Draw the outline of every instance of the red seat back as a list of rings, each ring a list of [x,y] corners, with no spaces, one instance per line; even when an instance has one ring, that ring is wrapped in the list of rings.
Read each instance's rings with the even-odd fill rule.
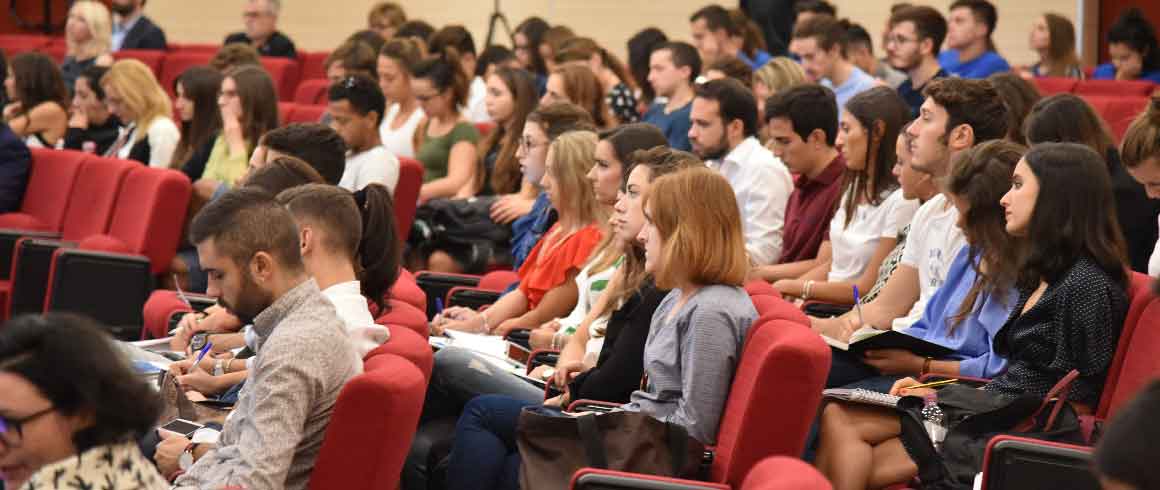
[[[416,333],[409,328],[395,325],[385,325],[390,331],[390,336],[387,342],[365,354],[364,361],[369,360],[376,356],[386,354],[393,354],[412,362],[424,375],[424,379],[429,380],[433,367],[433,354],[432,349],[426,338]]]
[[[300,51],[299,57],[302,65],[301,76],[302,80],[319,79],[325,79],[326,77],[324,62],[330,55],[330,51],[318,51],[304,52]]]
[[[774,456],[762,460],[750,470],[739,490],[829,490],[833,488],[827,479],[814,467],[797,458],[784,456]]]
[[[292,101],[295,93],[295,89],[298,83],[300,75],[300,70],[298,61],[294,59],[279,57],[261,57],[261,63],[272,79],[277,90],[278,96],[278,100],[285,101]]]
[[[474,124],[481,137],[485,137],[495,128],[495,124],[491,122],[480,122]]]
[[[394,195],[394,205],[396,217],[396,223],[400,236],[409,236],[414,219],[421,186],[423,182],[424,168],[417,160],[399,156],[400,172]]]
[[[1128,401],[1147,379],[1160,373],[1160,303],[1151,292],[1152,280],[1149,276],[1131,271],[1130,278],[1129,297],[1130,303],[1118,343],[1116,352],[1109,370],[1096,416],[1105,419],[1111,416],[1116,408]]]
[[[197,52],[214,54],[221,49],[221,45],[213,44],[183,43],[174,43],[170,42],[168,46],[170,52]]]
[[[49,41],[48,37],[41,35],[15,34],[4,34],[0,36],[0,48],[8,58],[27,52],[33,51],[48,45]]]
[[[135,168],[141,168],[141,164],[126,160],[89,156],[80,171],[72,192],[68,198],[69,202],[62,226],[62,239],[70,241],[78,241],[91,235],[104,234],[108,229],[116,201],[126,176]]]
[[[426,296],[422,289],[418,287],[417,283],[413,275],[405,269],[400,268],[400,273],[395,283],[389,292],[391,298],[397,299],[414,306],[421,311],[426,311]]]
[[[1082,95],[1085,101],[1086,100],[1108,125],[1116,141],[1120,140],[1126,132],[1128,127],[1137,115],[1145,110],[1149,101],[1149,97],[1139,96],[1086,95]]]
[[[298,85],[295,91],[293,101],[298,104],[309,105],[323,105],[327,103],[327,91],[329,87],[329,81],[325,79],[303,79]]]
[[[1074,89],[1074,93],[1078,95],[1130,96],[1150,96],[1155,88],[1155,84],[1146,80],[1084,80],[1078,82]]]
[[[286,120],[287,124],[296,123],[318,123],[327,109],[325,106],[317,105],[313,105],[293,104],[288,115],[284,116]]]
[[[15,222],[16,215],[23,215],[29,219],[20,220],[22,225],[29,221],[35,222],[37,229],[29,231],[60,231],[67,208],[68,200],[87,155],[81,152],[32,148],[31,153],[31,165],[28,183],[19,213],[0,214],[0,228],[10,227],[13,225],[4,225],[6,221]]]
[[[138,166],[126,179],[118,199],[108,234],[124,243],[132,253],[146,256],[150,261],[152,274],[158,274],[167,270],[178,246],[192,190],[189,178],[179,171]]]
[[[386,314],[376,311],[372,311],[376,317],[375,322],[379,324],[396,326],[408,328],[425,338],[429,335],[427,318],[425,312],[416,308],[408,303],[395,299],[388,300],[388,311]]]
[[[161,74],[158,81],[171,97],[175,97],[174,84],[177,78],[186,70],[192,67],[197,66],[207,65],[214,55],[214,52],[208,51],[203,51],[192,50],[186,51],[170,52],[165,58],[162,64],[161,70]]]
[[[64,43],[57,44],[50,41],[47,45],[39,47],[35,51],[42,53],[51,58],[58,64],[62,64],[67,52],[67,47]]]
[[[741,483],[746,473],[763,458],[775,455],[797,457],[802,453],[810,426],[815,418],[830,365],[830,349],[817,333],[802,325],[783,319],[759,320],[749,330],[720,423],[715,457],[710,471],[711,481],[737,486]]]
[[[746,292],[751,296],[764,295],[777,297],[781,297],[780,293],[767,281],[760,279],[747,281],[744,285]]]
[[[519,281],[519,276],[515,271],[507,270],[495,270],[482,275],[477,286],[478,289],[498,291],[503,291],[512,284]]]
[[[113,53],[113,57],[118,60],[125,59],[135,59],[140,61],[152,70],[155,76],[159,78],[161,74],[162,67],[166,52],[159,50],[121,50]]]
[[[369,358],[365,363],[365,372],[347,382],[336,401],[308,486],[312,490],[336,489],[353,490],[376,490],[396,488],[418,423],[426,389],[426,383],[420,370],[407,360],[395,355],[384,354]]]
[[[1031,79],[1040,93],[1043,97],[1059,93],[1069,93],[1073,91],[1079,81],[1072,78],[1040,77]]]

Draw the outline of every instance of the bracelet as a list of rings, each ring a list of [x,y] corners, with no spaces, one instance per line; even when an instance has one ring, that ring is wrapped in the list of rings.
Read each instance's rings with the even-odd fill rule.
[[[812,287],[815,281],[811,280],[807,280],[804,284],[802,299],[806,300],[810,299]]]
[[[925,375],[930,373],[930,369],[932,361],[932,357],[926,357],[923,363],[922,370],[921,368],[920,375]]]
[[[485,311],[480,311],[479,317],[482,321],[483,333],[487,334],[491,332],[491,328],[488,323],[488,319]]]
[[[232,365],[232,364],[236,359],[236,355],[235,357],[231,357],[225,364],[223,370],[223,374],[228,374]]]

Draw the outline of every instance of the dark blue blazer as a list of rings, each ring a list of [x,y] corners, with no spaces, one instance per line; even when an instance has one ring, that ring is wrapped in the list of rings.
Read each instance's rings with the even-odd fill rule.
[[[0,123],[0,213],[12,212],[19,209],[28,181],[31,159],[30,151],[22,139],[18,136],[4,123]]]

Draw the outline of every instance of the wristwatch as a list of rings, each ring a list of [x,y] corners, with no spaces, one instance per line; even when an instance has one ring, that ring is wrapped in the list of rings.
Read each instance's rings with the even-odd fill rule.
[[[199,445],[199,443],[190,443],[183,451],[181,455],[179,456],[178,461],[179,468],[183,471],[187,471],[194,463],[194,452]]]

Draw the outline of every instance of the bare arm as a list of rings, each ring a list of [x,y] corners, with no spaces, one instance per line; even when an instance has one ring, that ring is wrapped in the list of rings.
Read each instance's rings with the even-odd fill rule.
[[[504,335],[514,328],[534,328],[549,320],[565,316],[574,308],[578,297],[578,287],[574,279],[579,271],[575,269],[570,269],[562,284],[548,291],[536,307],[515,318],[505,321],[495,328],[494,333],[498,335]],[[495,324],[491,320],[491,316],[489,313],[489,324]]]
[[[468,141],[460,141],[452,147],[448,160],[448,171],[447,176],[422,185],[420,192],[420,200],[424,202],[434,198],[455,196],[460,189],[472,181],[476,167],[476,146]]]

